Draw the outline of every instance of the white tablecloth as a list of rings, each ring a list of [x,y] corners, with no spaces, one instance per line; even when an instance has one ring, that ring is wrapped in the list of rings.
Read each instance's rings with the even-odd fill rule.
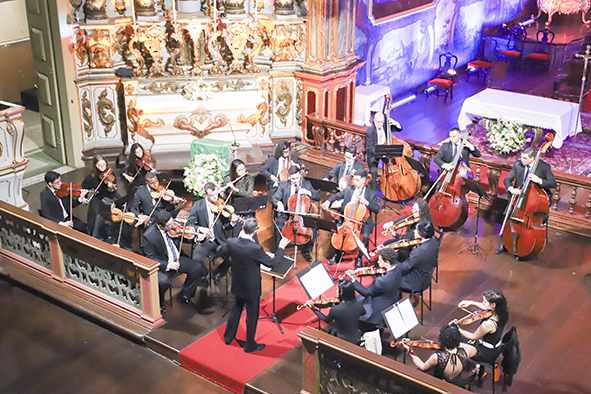
[[[354,120],[354,124],[361,125],[369,125],[371,111],[380,112],[383,110],[384,101],[384,97],[386,94],[390,94],[390,90],[388,86],[374,85],[370,85],[368,86],[362,85],[356,87],[355,92]]]
[[[514,121],[529,126],[555,130],[556,134],[553,144],[553,148],[560,148],[567,137],[582,131],[578,109],[578,104],[546,98],[493,89],[486,89],[466,99],[463,104],[458,120],[459,128],[464,129],[473,122],[468,114],[490,118]]]

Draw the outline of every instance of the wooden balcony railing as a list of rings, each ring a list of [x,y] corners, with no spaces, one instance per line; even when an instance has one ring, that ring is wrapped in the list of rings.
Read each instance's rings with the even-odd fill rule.
[[[81,233],[0,201],[0,273],[37,290],[69,306],[142,340],[143,334],[165,322],[160,315],[157,276],[159,263],[136,254],[113,246]]]
[[[561,231],[591,237],[591,178],[575,175],[560,171],[553,171],[559,186],[553,191],[548,226]],[[359,160],[366,161],[365,136],[366,127],[359,126],[349,123],[325,118],[316,114],[312,114],[307,116],[311,131],[304,140],[312,146],[300,158],[330,168],[342,160],[345,148],[355,145],[360,153]],[[491,200],[506,199],[504,192],[504,186],[498,184],[510,170],[513,162],[495,157],[483,155],[479,158],[471,158],[470,162],[475,175],[475,179],[483,184],[492,196]],[[439,149],[438,145],[428,143],[408,138],[397,137],[411,144],[412,148],[419,152],[419,159],[426,168],[430,168],[432,160]],[[489,209],[492,203],[482,199],[481,204],[481,210]],[[475,203],[477,199],[471,192],[468,196],[469,202]]]

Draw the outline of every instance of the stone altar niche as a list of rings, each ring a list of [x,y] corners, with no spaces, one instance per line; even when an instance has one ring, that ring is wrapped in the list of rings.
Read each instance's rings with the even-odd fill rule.
[[[25,109],[24,107],[1,101],[0,102],[0,200],[5,201],[17,207],[28,210],[30,206],[24,200],[22,196],[22,182],[24,174],[28,161],[23,155],[24,124],[22,121],[22,114]]]

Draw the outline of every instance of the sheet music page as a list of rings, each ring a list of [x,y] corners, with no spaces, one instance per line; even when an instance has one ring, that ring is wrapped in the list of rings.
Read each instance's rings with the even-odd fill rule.
[[[402,337],[407,331],[405,327],[404,323],[402,319],[402,316],[398,308],[393,308],[384,314],[384,315],[389,324],[393,338],[398,338]]]
[[[394,305],[388,311],[384,313],[384,317],[387,322],[392,334],[395,338],[399,338],[403,336],[413,328],[419,324],[419,322],[409,297],[405,299]]]
[[[309,272],[299,278],[302,284],[312,299],[314,299],[318,297],[329,289],[334,286],[334,284],[325,268],[322,264],[319,264],[312,268],[311,268]]]
[[[399,308],[401,316],[404,322],[407,332],[419,324],[418,318],[409,297],[407,299],[399,304]]]

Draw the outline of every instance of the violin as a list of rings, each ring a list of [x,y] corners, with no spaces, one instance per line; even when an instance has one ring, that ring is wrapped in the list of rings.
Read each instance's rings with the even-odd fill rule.
[[[409,247],[413,247],[418,245],[427,240],[425,239],[414,239],[416,240],[403,241],[391,244],[386,246],[381,245],[382,248],[387,248],[396,249]],[[375,256],[380,248],[377,249],[369,253],[370,257],[371,257]]]
[[[393,226],[386,230],[382,230],[382,235],[386,235],[389,233],[393,235],[394,235],[393,232],[400,229],[414,224],[420,221],[420,217],[415,217],[412,215],[405,217],[394,223]]]
[[[107,170],[99,174],[99,176],[98,176],[101,181],[102,182],[106,183],[109,189],[113,189],[116,190],[117,188],[117,184],[113,182],[115,182],[115,176],[112,172],[112,168],[108,168]]]
[[[359,198],[355,201],[351,201],[345,206],[343,214],[344,220],[336,233],[332,235],[331,242],[334,248],[346,252],[354,252],[358,248],[356,240],[361,240],[361,229],[362,225],[367,219],[369,215],[369,209],[364,205],[359,202]]]
[[[173,238],[179,237],[181,235],[188,240],[193,240],[197,236],[202,234],[194,229],[196,228],[189,226],[183,226],[181,223],[174,221],[171,227],[167,232],[170,237]]]
[[[407,345],[411,347],[416,347],[428,349],[438,349],[442,346],[440,344],[433,341],[428,340],[424,340],[412,341],[407,339],[403,339],[403,340],[395,342],[391,342],[389,346],[394,347],[401,345]]]
[[[161,184],[156,189],[151,192],[151,197],[158,200],[162,199],[168,202],[177,203],[181,203],[185,204],[187,201],[183,198],[175,195],[174,191],[164,188]]]
[[[145,170],[149,172],[150,171],[157,173],[159,172],[155,169],[151,154],[151,150],[145,150],[143,156],[137,160],[136,164],[137,164],[139,168],[143,168]]]
[[[126,223],[131,225],[139,219],[133,212],[126,212],[124,213],[121,209],[117,208],[116,207],[114,211],[112,214],[111,218],[113,222],[118,222],[122,220]]]
[[[354,274],[359,277],[372,276],[378,276],[385,275],[387,271],[387,270],[383,268],[379,268],[361,267],[363,268],[355,269]]]
[[[310,197],[299,192],[299,187],[296,187],[297,192],[290,196],[288,203],[288,210],[291,212],[290,217],[285,224],[282,231],[282,236],[289,239],[291,244],[302,245],[307,243],[312,239],[313,235],[312,229],[305,227],[304,228],[302,214],[308,214],[312,204]]]
[[[536,254],[540,252],[544,249],[546,242],[546,228],[542,220],[549,210],[549,199],[547,193],[537,184],[531,181],[528,176],[528,179],[524,179],[519,195],[512,195],[501,230],[501,234],[503,239],[503,244],[508,251],[519,257],[525,257],[531,254]],[[535,174],[540,158],[550,147],[554,139],[554,135],[549,133],[544,136],[546,141],[537,153],[534,161],[531,165],[531,174]],[[509,226],[505,225],[509,220]]]
[[[85,192],[88,194],[95,194],[98,192],[94,190],[83,189],[80,185],[75,184],[70,187],[70,184],[69,184],[62,182],[61,186],[60,187],[57,191],[56,193],[58,197],[64,197],[70,195],[70,192],[74,197],[78,197],[82,194],[81,193]]]
[[[230,205],[225,203],[225,201],[221,198],[219,198],[215,204],[212,204],[212,211],[215,213],[221,213],[221,215],[227,218],[229,218],[235,213],[235,209],[234,207]],[[245,219],[242,216],[238,216],[238,219],[243,223]]]
[[[491,310],[481,310],[483,311],[479,311],[473,312],[462,318],[451,322],[458,325],[467,325],[479,320],[488,318],[492,316],[493,316],[494,312]]]
[[[391,135],[389,123],[389,114],[391,110],[390,106],[393,97],[388,93],[385,97],[385,102],[383,111],[385,120],[384,124],[387,131],[387,145],[403,145],[403,156],[393,158],[387,161],[382,177],[381,190],[385,198],[392,201],[406,200],[416,195],[421,188],[421,181],[419,173],[411,167],[405,157],[413,157],[413,150],[407,142],[399,140]]]
[[[295,309],[300,310],[307,306],[312,306],[309,304],[311,304],[318,307],[318,306],[325,307],[333,306],[340,303],[340,299],[338,298],[328,298],[326,299],[322,299],[314,301],[310,301],[303,304],[297,306]]]

